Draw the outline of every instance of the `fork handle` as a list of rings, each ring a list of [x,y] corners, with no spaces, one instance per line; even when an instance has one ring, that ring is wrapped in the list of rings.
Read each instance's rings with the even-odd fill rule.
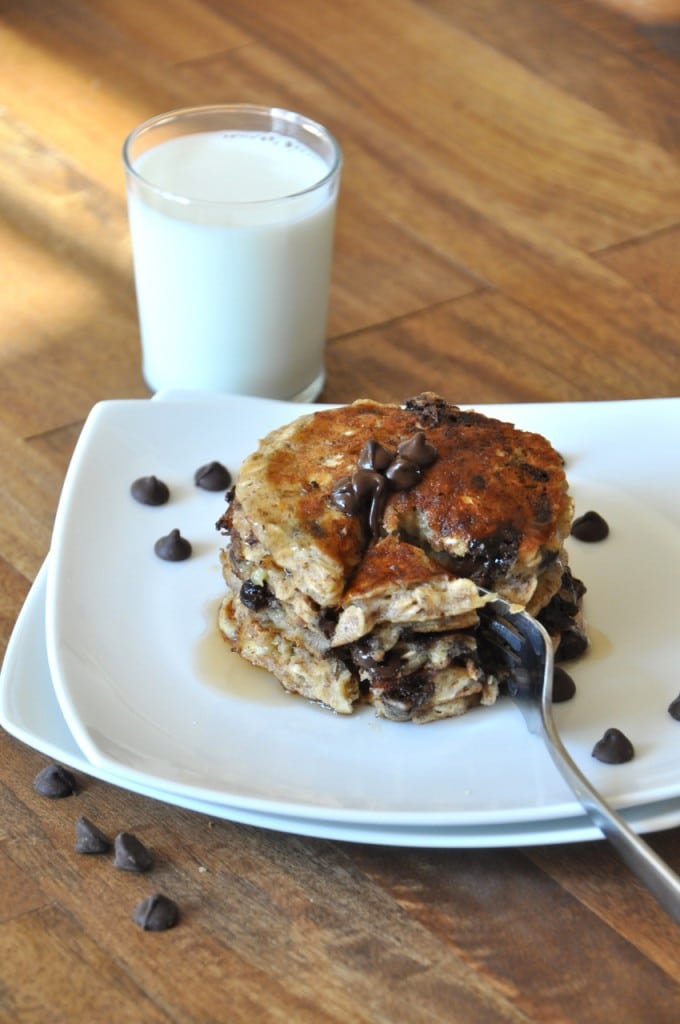
[[[551,719],[541,713],[542,728],[549,741],[547,746],[556,765],[593,822],[611,843],[623,861],[648,889],[663,908],[676,923],[680,925],[680,878],[662,858],[658,856],[644,840],[633,831],[627,823],[601,796],[591,785],[575,764],[562,743]]]

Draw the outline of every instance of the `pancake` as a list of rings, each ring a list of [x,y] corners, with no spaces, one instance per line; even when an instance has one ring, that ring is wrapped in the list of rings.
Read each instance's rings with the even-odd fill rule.
[[[475,705],[495,702],[499,680],[486,670],[478,646],[478,611],[494,592],[536,614],[551,606],[555,647],[565,631],[582,634],[579,596],[574,613],[565,617],[563,602],[557,615],[557,598],[570,581],[564,544],[574,513],[561,457],[544,437],[474,411],[465,411],[428,392],[397,406],[365,400],[305,415],[269,434],[244,462],[224,515],[217,524],[226,540],[221,559],[227,592],[220,615],[220,628],[235,652],[273,673],[287,689],[346,714],[365,701],[391,720],[428,721],[461,713]]]

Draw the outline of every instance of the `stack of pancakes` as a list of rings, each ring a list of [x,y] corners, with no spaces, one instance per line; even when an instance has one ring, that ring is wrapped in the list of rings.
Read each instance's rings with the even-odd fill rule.
[[[569,572],[564,547],[574,513],[561,458],[542,435],[517,430],[513,425],[447,404],[441,397],[426,392],[400,406],[364,401],[305,415],[268,435],[245,461],[218,527],[227,538],[221,559],[228,593],[222,604],[218,625],[234,651],[277,676],[284,688],[346,714],[365,701],[390,720],[423,722],[457,715],[478,704],[493,704],[499,692],[499,674],[490,668],[480,644],[479,610],[495,593],[544,620],[559,655],[581,653],[586,643],[580,616],[583,587]]]

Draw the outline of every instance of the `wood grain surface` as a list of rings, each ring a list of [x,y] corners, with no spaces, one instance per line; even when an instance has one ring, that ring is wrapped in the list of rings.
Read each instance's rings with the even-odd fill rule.
[[[92,405],[102,399],[149,396],[143,383],[120,150],[125,135],[145,117],[180,106],[246,100],[298,109],[328,125],[342,144],[345,158],[330,301],[326,401],[397,400],[429,387],[460,403],[602,400],[680,395],[680,74],[673,22],[652,32],[610,6],[581,0],[241,0],[59,0],[1,0],[0,28],[0,653],[49,547],[54,513],[75,441]],[[510,849],[416,850],[309,839],[212,819],[83,776],[78,796],[51,802],[34,793],[32,780],[47,758],[0,732],[0,1022],[44,1022],[461,1022],[670,1024],[680,1018],[679,931],[603,842]],[[74,821],[85,814],[112,835],[124,828],[143,839],[155,853],[153,886],[173,896],[182,910],[179,926],[162,934],[144,933],[131,922],[132,907],[149,891],[149,881],[73,851]],[[680,871],[680,828],[649,836],[651,845]]]

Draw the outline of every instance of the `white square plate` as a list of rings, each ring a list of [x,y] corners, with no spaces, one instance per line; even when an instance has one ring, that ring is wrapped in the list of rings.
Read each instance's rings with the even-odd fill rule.
[[[234,472],[262,434],[310,408],[256,399],[186,397],[182,400],[101,402],[89,416],[68,472],[55,523],[46,601],[47,652],[57,697],[68,726],[89,761],[139,785],[168,790],[186,799],[224,804],[256,813],[365,825],[416,828],[485,826],[569,817],[582,814],[539,741],[528,733],[520,713],[506,700],[459,718],[422,727],[381,721],[368,707],[349,717],[337,716],[284,693],[274,679],[230,653],[216,631],[215,618],[223,590],[218,557],[220,538],[213,525],[225,507],[224,498],[193,486],[194,469],[215,458]],[[610,522],[611,536],[599,546],[569,542],[572,567],[588,586],[586,610],[593,634],[592,652],[571,668],[579,690],[573,702],[556,707],[557,725],[575,762],[616,807],[629,807],[680,796],[680,726],[666,710],[678,693],[677,569],[680,564],[680,399],[637,402],[505,406],[482,409],[548,436],[565,457],[578,513],[594,507]],[[636,758],[626,765],[606,766],[592,759],[590,751],[607,727],[621,728],[635,744]],[[169,504],[153,509],[134,502],[128,490],[134,478],[153,473],[167,482],[172,494]],[[165,563],[154,555],[154,541],[177,526],[195,550],[187,562]]]

